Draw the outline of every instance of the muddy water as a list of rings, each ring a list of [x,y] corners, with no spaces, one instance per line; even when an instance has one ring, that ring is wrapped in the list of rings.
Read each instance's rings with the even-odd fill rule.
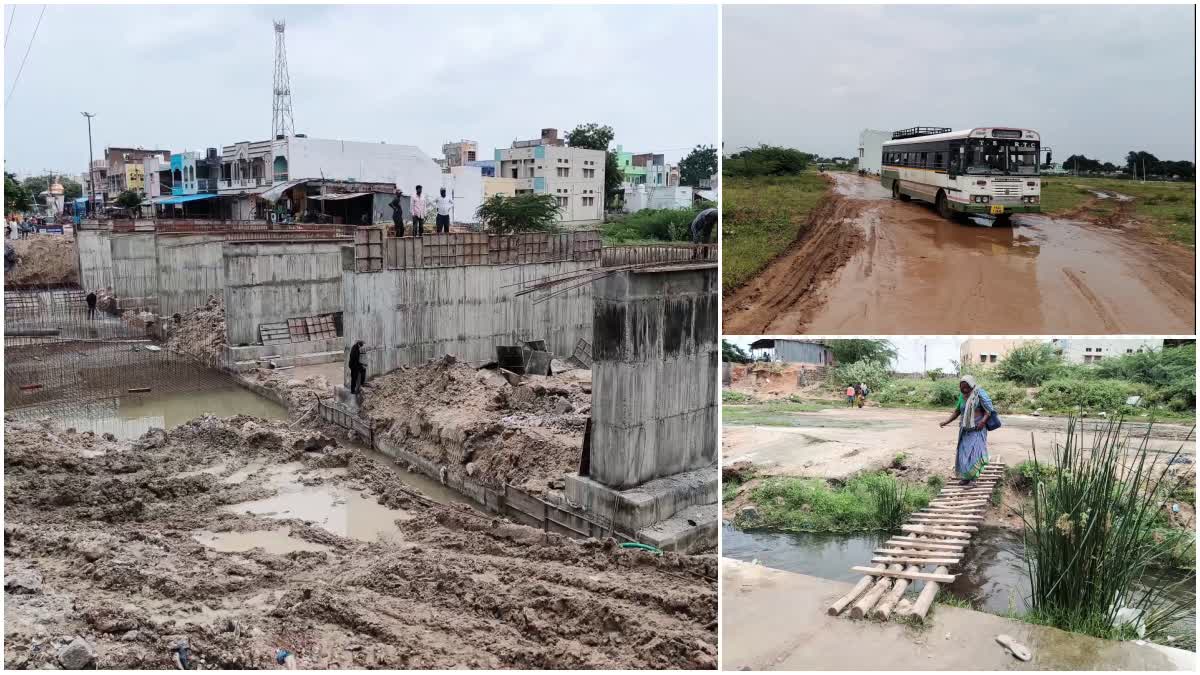
[[[129,394],[116,399],[66,407],[54,415],[55,423],[64,428],[72,427],[79,431],[91,431],[97,434],[110,433],[120,439],[136,439],[153,427],[168,429],[205,414],[224,416],[242,414],[271,419],[287,419],[285,407],[233,384],[223,388],[198,392],[167,394]]]
[[[940,219],[929,205],[893,201],[875,180],[847,174],[835,174],[836,193],[854,207],[839,209],[840,227],[859,228],[866,240],[843,266],[794,304],[795,310],[778,307],[771,297],[760,297],[727,316],[727,324],[757,328],[753,333],[906,334],[943,333],[1035,334],[1074,333],[1189,334],[1194,331],[1195,293],[1194,252],[1168,245],[1153,244],[1129,232],[1033,214],[1015,217],[1012,227],[986,227]],[[807,250],[804,254],[818,260],[830,254]],[[771,265],[794,265],[788,254]]]
[[[257,548],[261,548],[271,554],[284,554],[297,551],[327,551],[330,547],[290,536],[290,528],[244,532],[217,532],[200,531],[193,534],[193,539],[206,546],[222,552],[242,552]]]
[[[724,522],[722,532],[722,555],[747,562],[756,561],[765,566],[848,583],[856,583],[862,576],[849,570],[851,566],[867,564],[875,548],[887,538],[877,533],[840,534],[779,532],[759,530],[743,530]],[[1024,548],[1020,532],[999,528],[983,528],[970,547],[958,577],[948,589],[956,596],[969,600],[976,609],[996,614],[1026,611],[1031,590],[1026,575]],[[1171,642],[1172,646],[1195,649],[1196,614],[1195,609],[1195,586],[1185,588],[1167,600],[1189,610],[1175,625],[1180,636],[1193,636]],[[1177,571],[1158,570],[1150,578],[1155,585],[1178,582],[1190,576]],[[910,588],[910,594],[918,593],[924,582],[916,582]]]

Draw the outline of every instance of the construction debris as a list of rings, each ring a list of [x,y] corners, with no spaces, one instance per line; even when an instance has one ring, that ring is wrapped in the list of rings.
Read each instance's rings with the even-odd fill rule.
[[[164,326],[168,337],[166,346],[169,350],[194,357],[203,362],[213,364],[219,361],[226,344],[225,316],[222,298],[210,295],[205,305],[183,314],[176,320],[167,321]]]
[[[22,239],[9,240],[5,242],[11,244],[17,257],[17,262],[13,269],[5,275],[5,285],[36,285],[51,286],[77,284],[79,280],[76,255],[73,238],[61,235],[50,235],[34,234]]]

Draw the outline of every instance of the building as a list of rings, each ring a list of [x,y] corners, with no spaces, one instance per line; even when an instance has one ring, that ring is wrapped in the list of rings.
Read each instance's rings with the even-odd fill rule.
[[[960,346],[960,366],[969,364],[988,365],[998,363],[1010,352],[1015,348],[1035,341],[1024,339],[973,339],[965,339]]]
[[[149,198],[154,199],[170,193],[171,186],[170,177],[170,163],[169,158],[156,155],[143,159],[143,171],[145,179],[144,195]]]
[[[216,148],[208,148],[206,153],[194,152],[175,153],[170,157],[171,194],[176,196],[185,195],[210,194],[217,195],[224,162],[218,157]]]
[[[750,345],[751,356],[757,360],[765,355],[770,361],[818,366],[827,366],[834,365],[835,361],[832,349],[820,340],[763,338],[754,341]]]
[[[516,190],[517,179],[485,176],[483,179],[483,197],[485,200],[497,195],[501,195],[507,197],[515,196]]]
[[[694,192],[693,188],[686,186],[670,187],[647,185],[624,186],[624,195],[623,210],[628,213],[632,213],[647,209],[682,209],[691,208],[693,204]]]
[[[108,200],[114,199],[122,192],[128,189],[132,189],[140,192],[144,190],[144,176],[143,161],[146,157],[171,155],[170,151],[164,150],[148,150],[141,148],[117,147],[107,147],[105,153],[103,171],[105,188],[104,193]],[[130,171],[126,168],[130,165],[135,166],[136,170]],[[139,186],[136,182],[139,178],[143,181]],[[97,173],[93,167],[93,177]],[[131,180],[135,181],[133,185],[129,184]]]
[[[859,170],[876,175],[880,174],[882,166],[882,143],[891,139],[892,133],[888,131],[865,129],[860,132],[858,148],[858,166]]]
[[[646,169],[644,165],[638,166],[633,163],[634,153],[624,151],[622,145],[617,145],[614,154],[617,167],[622,173],[622,185],[640,185],[646,183]]]
[[[665,162],[665,155],[652,153],[634,154],[632,160],[633,166],[643,168],[645,177],[644,184],[654,186],[668,186],[669,167]]]
[[[447,168],[466,166],[473,162],[477,161],[477,141],[462,140],[457,142],[448,142],[442,145],[442,149]]]
[[[1072,338],[1070,339],[1056,339],[1051,342],[1066,362],[1080,364],[1094,363],[1109,358],[1148,351],[1157,351],[1163,348],[1165,341],[1161,338],[1131,338],[1119,339],[1097,338]]]
[[[496,149],[497,176],[514,179],[516,194],[554,194],[560,208],[560,222],[570,227],[580,227],[599,223],[603,221],[605,151],[566,146],[558,137],[556,129],[543,129],[540,138],[527,141],[515,141],[510,149]]]
[[[471,166],[480,168],[482,176],[486,178],[491,177],[496,177],[497,162],[494,160],[476,160],[465,164],[465,166]]]

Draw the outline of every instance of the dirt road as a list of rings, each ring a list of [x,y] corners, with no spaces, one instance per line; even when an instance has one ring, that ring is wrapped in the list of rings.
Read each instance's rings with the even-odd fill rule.
[[[299,668],[622,669],[716,668],[716,557],[650,553],[618,548],[614,542],[578,541],[494,519],[463,505],[443,505],[413,494],[393,468],[311,431],[297,431],[283,421],[203,417],[166,432],[152,431],[135,442],[106,440],[88,433],[58,432],[43,424],[6,423],[4,463],[5,669],[75,667],[173,669],[172,648],[186,639],[194,668],[273,669],[276,648],[296,654]],[[86,645],[74,651],[63,649],[78,640]]]
[[[918,480],[932,474],[947,477],[952,473],[956,435],[955,427],[940,428],[937,424],[946,419],[948,413],[900,409],[834,409],[813,413],[793,413],[793,426],[753,426],[725,425],[723,429],[722,464],[729,465],[739,461],[751,461],[759,474],[800,476],[843,479],[861,471],[882,469],[890,465],[896,454],[905,453],[906,474]],[[1031,434],[1043,462],[1052,458],[1054,440],[1062,441],[1067,427],[1065,418],[1046,418],[1017,415],[1003,415],[1003,428],[989,434],[989,455],[1001,457],[1010,467],[1030,457]],[[1171,454],[1182,445],[1184,454],[1194,461],[1196,450],[1195,440],[1185,440],[1191,426],[1156,424],[1148,447]]]
[[[1195,252],[1172,244],[1151,241],[1129,230],[1039,215],[1016,216],[1012,228],[968,225],[941,219],[928,204],[893,201],[876,179],[838,172],[830,199],[815,211],[807,235],[751,281],[724,297],[724,332],[731,334],[1056,334],[1191,334],[1195,327]]]

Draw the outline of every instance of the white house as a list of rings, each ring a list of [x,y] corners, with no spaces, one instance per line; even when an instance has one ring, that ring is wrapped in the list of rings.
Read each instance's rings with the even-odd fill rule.
[[[1101,360],[1136,353],[1163,349],[1164,340],[1160,338],[1071,338],[1069,339],[1057,339],[1052,341],[1056,349],[1060,350],[1064,359],[1071,363],[1094,363]]]
[[[858,148],[858,166],[860,170],[877,175],[881,173],[882,147],[883,142],[891,140],[892,132],[866,129],[860,132]]]
[[[644,184],[626,185],[624,189],[624,205],[623,210],[628,213],[632,213],[647,209],[683,209],[692,207],[694,188],[686,186],[669,187]]]

